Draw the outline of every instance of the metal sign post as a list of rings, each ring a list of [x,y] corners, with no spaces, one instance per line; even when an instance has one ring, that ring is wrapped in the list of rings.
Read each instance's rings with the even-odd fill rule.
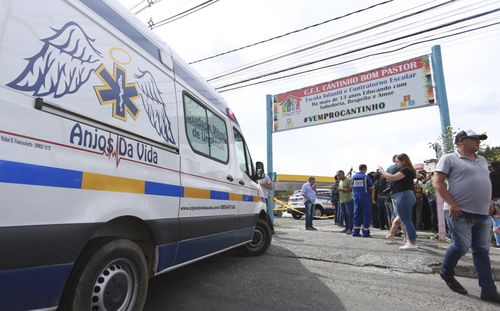
[[[267,111],[267,171],[269,176],[273,177],[273,157],[272,134],[276,132],[340,121],[384,113],[430,106],[435,104],[432,80],[433,76],[435,83],[435,93],[440,111],[444,148],[445,153],[452,152],[450,119],[441,57],[440,46],[433,46],[431,55],[433,75],[430,74],[429,55],[425,55],[383,67],[334,80],[275,95],[266,95]],[[444,212],[441,203],[438,207],[439,233],[440,239],[445,240]],[[272,209],[274,205],[271,201],[268,206],[270,218],[273,219]],[[443,202],[440,197],[437,202]],[[274,196],[274,191],[269,192]]]
[[[273,106],[272,99],[272,95],[266,95],[266,100],[267,122],[267,173],[272,182],[274,180],[273,171],[273,146],[272,142],[273,124],[273,112],[272,110]],[[267,205],[268,213],[268,217],[274,225],[274,201],[268,199],[274,197],[274,189],[269,189],[268,194],[269,192]]]
[[[439,107],[441,124],[441,129],[443,140],[444,153],[449,153],[453,152],[453,146],[451,140],[451,132],[449,112],[448,105],[443,68],[442,63],[441,52],[440,45],[432,46],[432,65],[434,77],[437,102]],[[437,214],[438,214],[439,240],[444,241],[446,237],[445,220],[443,207],[444,203],[443,199],[436,193],[437,198],[436,202]]]

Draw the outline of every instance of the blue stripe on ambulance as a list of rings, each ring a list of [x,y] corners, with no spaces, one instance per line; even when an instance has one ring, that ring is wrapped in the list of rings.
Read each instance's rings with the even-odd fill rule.
[[[80,171],[49,167],[24,163],[0,160],[0,182],[44,186],[81,189],[82,180],[82,172]]]
[[[18,184],[56,187],[65,188],[82,189],[82,182],[83,176],[87,173],[80,171],[44,166],[4,160],[0,160],[0,182]],[[149,181],[144,181],[144,194],[175,197],[185,197],[184,187],[177,185],[168,184]],[[209,198],[215,200],[230,200],[230,193],[211,190]],[[254,196],[248,195],[243,195],[241,200],[249,202],[253,200]],[[113,179],[118,177],[111,176]],[[128,178],[120,178],[126,180]]]
[[[3,306],[10,310],[30,310],[36,308],[49,308],[57,305],[62,294],[63,290],[72,268],[74,264],[61,264],[55,265],[38,267],[23,269],[19,269],[0,271],[0,278],[2,285],[0,292],[0,300]]]
[[[239,229],[196,238],[163,245],[159,245],[159,260],[157,270],[159,272],[173,265],[179,264],[199,257],[231,246],[249,239],[253,231],[253,227]],[[86,173],[79,171],[24,163],[2,160],[0,160],[0,182],[18,184],[55,187],[77,189],[82,189],[82,180]],[[149,181],[144,181],[144,194],[174,197],[186,197],[184,187],[180,186]],[[210,190],[207,199],[216,200],[231,200],[231,194],[228,192]],[[236,195],[242,202],[252,202],[259,198],[252,195]],[[179,253],[183,253],[182,257],[174,258]],[[176,251],[177,243],[180,248]],[[266,198],[260,198],[264,201]]]
[[[183,197],[184,195],[184,187],[175,185],[172,185],[154,182],[149,181],[145,181],[145,194],[156,195],[166,196],[177,197]]]

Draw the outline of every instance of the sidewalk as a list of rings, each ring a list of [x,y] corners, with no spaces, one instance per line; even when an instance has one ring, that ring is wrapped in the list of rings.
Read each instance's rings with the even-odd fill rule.
[[[341,228],[337,227],[332,220],[315,220],[314,225],[319,231],[305,231],[304,226],[304,221],[277,217],[275,221],[275,229],[276,233],[273,237],[272,245],[280,246],[269,250],[273,255],[279,256],[281,247],[291,251],[299,258],[332,262],[365,267],[370,266],[404,272],[429,274],[438,272],[444,254],[449,243],[429,239],[433,235],[428,232],[417,232],[419,251],[400,251],[399,247],[403,245],[402,238],[396,238],[395,244],[389,244],[385,237],[388,231],[371,228],[372,238],[352,237],[340,232]],[[470,251],[459,261],[456,271],[457,276],[477,278],[473,265],[471,252]],[[500,248],[491,248],[490,256],[493,275],[496,281],[500,282]]]

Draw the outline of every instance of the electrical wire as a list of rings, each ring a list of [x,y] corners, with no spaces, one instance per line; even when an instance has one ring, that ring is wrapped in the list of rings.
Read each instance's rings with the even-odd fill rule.
[[[215,80],[219,76],[231,75],[233,73],[243,71],[247,68],[252,68],[254,64],[255,67],[265,63],[270,62],[276,58],[285,58],[289,55],[283,53],[289,53],[300,49],[304,52],[313,51],[317,48],[313,48],[316,44],[325,42],[327,40],[339,35],[348,33],[349,31],[353,31],[367,26],[377,24],[374,22],[370,22],[363,25],[353,28],[348,31],[346,31],[329,36],[294,48],[286,51],[281,52],[259,60],[254,61],[246,65],[241,66],[233,68],[211,76],[206,79],[209,81]],[[424,4],[422,4],[412,8],[406,9],[405,11],[396,13],[385,17],[377,21],[379,22],[383,21],[407,12],[417,9],[433,2],[435,2],[438,0],[434,0]],[[321,46],[325,49],[327,49],[326,44]]]
[[[363,68],[376,68],[384,65],[396,59],[410,59],[428,53],[428,46],[424,46],[420,47],[417,47],[410,52],[402,50],[390,54],[381,55],[375,59],[370,60],[366,59],[363,61],[356,61],[356,68],[360,67]],[[459,38],[453,37],[441,38],[439,44],[448,47],[460,45],[472,42],[488,36],[495,36],[500,32],[500,28],[495,29],[487,28],[479,29],[464,34]],[[305,74],[295,76],[295,75],[285,78],[281,77],[272,81],[266,82],[266,86],[270,86],[283,84],[282,79],[286,79],[286,83],[302,81],[307,81],[311,86],[311,80],[310,76],[304,75],[308,72],[303,73]],[[353,67],[348,65],[349,63],[336,66],[335,73],[340,76],[344,77],[352,73]],[[316,70],[316,77],[319,72],[328,70],[329,74],[331,74],[330,68],[320,68]],[[497,18],[493,18],[490,20],[498,20]],[[344,72],[348,72],[348,74],[341,74]],[[434,40],[438,40],[436,37]]]
[[[244,66],[237,67],[212,76],[207,78],[208,81],[213,81],[218,77],[223,78],[243,72],[248,69],[253,68],[252,73],[255,74],[266,70],[261,66],[267,63],[272,64],[271,67],[283,66],[277,61],[285,62],[284,58],[286,58],[292,54],[286,52],[294,51],[298,51],[297,49],[302,48],[300,51],[301,56],[293,58],[293,62],[297,62],[301,59],[309,58],[307,59],[316,58],[322,54],[331,53],[331,48],[328,43],[314,48],[309,48],[313,45],[306,45],[278,54],[272,56],[249,64]],[[365,38],[358,38],[351,40],[351,43],[340,43],[336,42],[334,47],[337,51],[341,47],[355,44],[356,46],[360,42],[375,41],[374,38],[382,36],[388,36],[389,33],[396,34],[404,31],[404,28],[419,27],[417,24],[428,25],[439,20],[448,19],[454,16],[466,13],[464,10],[468,12],[493,4],[482,5],[485,1],[481,1],[449,11],[423,19],[420,17],[417,22],[405,22],[403,26],[397,26],[390,30],[382,30],[376,34],[366,34]],[[372,25],[375,23],[369,23],[350,30],[359,29],[368,25]],[[383,20],[387,19],[390,17],[399,15],[401,12],[384,18]],[[328,38],[325,38],[312,43],[321,42]],[[421,6],[419,6],[408,10],[418,9]],[[288,66],[291,60],[286,60]],[[451,15],[449,14],[455,12],[458,13]],[[261,69],[256,69],[259,65]],[[284,56],[282,53],[287,53]],[[481,4],[482,6],[476,7]]]
[[[152,29],[154,29],[163,26],[167,24],[194,13],[202,9],[214,4],[221,0],[208,0],[196,6],[179,13],[164,19],[156,23],[153,23],[151,19],[149,23],[148,22],[148,26]]]
[[[246,79],[233,83],[228,84],[222,87],[226,87],[262,78],[267,76],[276,74],[288,71],[302,67],[310,65],[349,54],[371,48],[383,45],[392,42],[416,36],[422,34],[426,32],[432,31],[453,25],[459,23],[477,18],[500,11],[500,7],[496,9],[484,12],[453,21],[437,26],[432,27],[425,30],[418,31],[411,34],[405,35],[394,39],[388,40],[367,46],[342,53],[336,55],[313,61],[301,64],[287,68],[264,74],[259,76],[253,77]]]
[[[137,7],[141,4],[147,0],[143,0],[141,1],[129,9],[129,11],[131,11]]]
[[[259,84],[266,83],[287,78],[296,77],[296,76],[315,71],[327,69],[349,63],[366,58],[386,54],[393,53],[407,48],[411,46],[433,41],[450,37],[474,31],[480,30],[485,28],[494,26],[500,23],[500,22],[496,22],[491,24],[483,26],[453,34],[443,36],[426,40],[415,42],[399,48],[387,51],[375,53],[337,63],[331,64],[330,65],[308,70],[301,72],[297,72],[289,75],[283,76],[278,77],[241,86],[229,89],[221,90],[219,88],[215,88],[220,92],[224,92],[242,88]]]
[[[132,13],[136,15],[138,14],[155,4],[163,0],[145,0],[148,2],[147,5],[146,5],[134,13]]]
[[[424,19],[421,18],[414,22],[407,22],[402,26],[396,26],[396,28],[389,30],[382,30],[376,34],[366,34],[365,37],[353,39],[349,42],[339,44],[337,43],[334,48],[338,51],[356,46],[361,42],[367,43],[371,41],[375,41],[384,37],[394,36],[397,34],[406,32],[406,28],[414,30],[424,25],[428,26],[437,20],[448,19],[462,14],[466,8],[469,13],[472,9],[469,7],[461,7],[463,8],[456,9],[454,14],[450,14],[452,11],[442,14],[437,15]],[[322,55],[331,54],[331,47],[327,46],[322,46],[315,51],[307,50],[300,56],[288,61],[286,65],[289,66],[291,62],[292,64],[304,59],[318,58]],[[256,71],[251,71],[255,74],[264,71],[265,68],[261,68]],[[273,63],[272,67],[283,66],[278,63]],[[480,7],[475,7],[474,10],[478,9]]]
[[[415,42],[403,47],[396,49],[388,51],[376,53],[371,54],[352,59],[322,67],[300,72],[295,73],[270,79],[232,88],[222,90],[219,88],[215,89],[220,93],[222,93],[243,88],[251,86],[270,82],[285,79],[291,77],[295,77],[302,74],[309,73],[314,71],[327,69],[341,65],[347,64],[355,61],[375,56],[380,56],[380,55],[392,53],[409,47],[415,45],[433,41],[448,37],[453,35],[446,36]],[[497,25],[495,24],[500,24],[500,21],[490,25],[484,26],[479,28],[487,27]],[[474,29],[467,31],[472,31],[476,29]],[[467,32],[466,30],[461,33]]]
[[[279,56],[251,65],[246,66],[240,69],[221,75],[213,77],[207,80],[209,82],[226,76],[232,74],[255,67],[273,61],[302,52],[327,44],[357,35],[361,33],[376,29],[405,19],[411,17],[427,12],[451,3],[457,0],[452,0],[409,14],[400,17],[384,22],[356,31],[319,43]]]
[[[234,49],[223,52],[207,57],[190,62],[189,64],[193,64],[211,59],[225,55],[248,48],[262,44],[294,34],[313,28],[323,25],[330,22],[342,19],[349,16],[369,10],[374,8],[394,1],[395,0],[388,0],[383,2],[372,5],[365,8],[350,12],[341,16],[335,17],[331,19],[326,20],[322,22],[311,25],[298,29],[276,36],[266,39],[250,44]]]
[[[412,46],[458,35],[494,26],[500,24],[500,21],[486,25],[439,37],[414,42],[392,50],[382,52],[374,53],[337,63],[301,72],[296,72],[292,74],[278,77],[256,82],[242,86],[230,88],[228,87],[272,75],[276,74],[277,72],[268,74],[260,77],[256,77],[242,81],[214,88],[221,93],[253,85],[260,84],[279,79],[283,79],[292,76],[303,74],[322,69],[329,68],[362,59],[379,55],[386,54],[405,49]],[[374,46],[378,46],[382,44],[386,44],[387,42],[382,43],[358,49],[348,53],[352,53],[370,48]],[[444,27],[458,23],[454,21],[434,28],[438,29]],[[299,65],[291,68],[285,69],[279,72],[285,72],[294,69],[299,68]],[[406,38],[416,35],[414,33],[403,37]],[[336,55],[328,58],[330,59],[338,57],[340,55]],[[499,11],[500,9],[497,9],[493,12]],[[435,29],[430,29],[426,31],[431,31]],[[390,41],[396,41],[395,39]]]

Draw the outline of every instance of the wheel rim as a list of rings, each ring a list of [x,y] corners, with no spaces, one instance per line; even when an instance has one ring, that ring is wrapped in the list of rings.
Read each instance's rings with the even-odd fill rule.
[[[314,216],[317,217],[321,217],[322,213],[320,209],[315,209],[314,212]]]
[[[99,274],[94,284],[91,299],[92,311],[129,310],[136,298],[137,294],[137,288],[138,272],[132,263],[127,259],[122,258],[113,261],[106,266]]]
[[[258,226],[257,226],[254,231],[253,238],[252,236],[252,241],[248,243],[248,247],[254,249],[258,249],[264,245],[265,241],[265,235],[262,228]]]

